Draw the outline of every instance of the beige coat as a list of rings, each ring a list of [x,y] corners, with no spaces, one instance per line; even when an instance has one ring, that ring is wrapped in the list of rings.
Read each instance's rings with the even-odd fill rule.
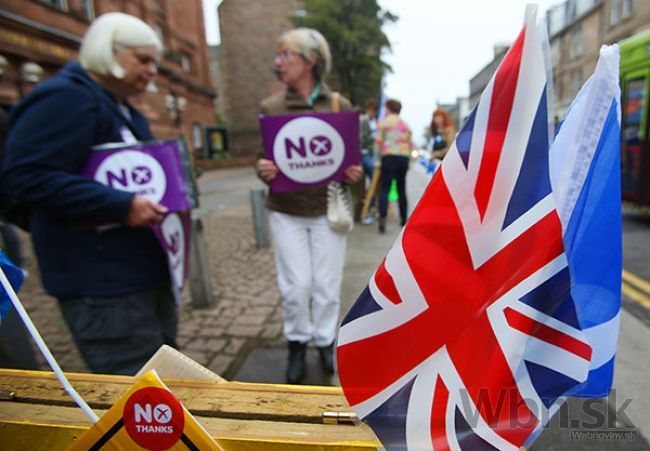
[[[326,198],[327,186],[321,186],[274,194],[269,192],[266,203],[268,209],[296,216],[313,217],[326,214],[327,202]],[[322,84],[321,91],[315,101],[313,106],[309,106],[296,91],[286,87],[281,91],[261,101],[261,114],[270,116],[314,112],[332,112],[332,91],[326,84]],[[340,96],[340,111],[350,111],[352,107],[348,99]]]

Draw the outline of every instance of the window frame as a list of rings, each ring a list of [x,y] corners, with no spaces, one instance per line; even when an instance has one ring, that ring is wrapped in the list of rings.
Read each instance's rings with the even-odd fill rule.
[[[180,64],[182,70],[186,73],[191,74],[193,73],[193,68],[194,66],[192,57],[189,53],[181,51],[179,55],[179,66]]]
[[[571,31],[569,39],[569,55],[570,59],[574,59],[579,57],[583,55],[585,50],[584,41],[584,32],[582,26],[578,26],[573,30]]]
[[[622,0],[611,0],[610,5],[610,15],[609,22],[611,26],[617,25],[621,20],[621,14]]]
[[[68,1],[69,0],[36,0],[40,3],[58,10],[66,12],[70,12]]]
[[[624,20],[632,17],[634,13],[634,0],[622,0],[622,7],[621,18]]]

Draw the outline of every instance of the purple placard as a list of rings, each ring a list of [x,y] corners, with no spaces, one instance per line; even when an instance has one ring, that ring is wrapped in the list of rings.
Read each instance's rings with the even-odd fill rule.
[[[154,232],[167,256],[170,273],[173,282],[179,291],[182,290],[184,283],[188,276],[189,272],[189,263],[191,239],[191,215],[190,211],[181,211],[167,214],[161,223],[153,226]]]
[[[131,192],[164,205],[171,211],[181,211],[190,209],[191,207],[185,183],[185,179],[178,141],[159,141],[161,142],[125,144],[111,144],[100,146],[93,150],[80,174],[118,190]]]
[[[359,140],[359,111],[333,113],[312,113],[296,115],[260,116],[260,124],[266,158],[275,162],[279,169],[278,176],[271,182],[271,192],[276,193],[323,185],[331,181],[340,181],[344,179],[344,170],[350,165],[359,164],[360,159]]]

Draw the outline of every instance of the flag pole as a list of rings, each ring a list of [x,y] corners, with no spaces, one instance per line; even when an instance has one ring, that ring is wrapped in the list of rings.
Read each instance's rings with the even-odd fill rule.
[[[8,295],[21,318],[31,335],[35,341],[37,346],[62,385],[67,392],[93,423],[97,422],[99,418],[78,393],[70,383],[47,346],[12,287],[3,270],[0,267],[0,283]]]

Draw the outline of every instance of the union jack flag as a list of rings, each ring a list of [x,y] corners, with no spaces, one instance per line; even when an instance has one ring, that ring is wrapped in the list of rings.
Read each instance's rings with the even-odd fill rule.
[[[367,421],[387,449],[517,449],[536,436],[565,400],[562,396],[588,379],[593,351],[579,321],[571,291],[571,279],[563,242],[563,229],[557,210],[549,175],[549,131],[546,70],[542,41],[531,14],[525,25],[481,97],[402,232],[341,325],[337,346],[338,372],[345,396],[359,416]]]

